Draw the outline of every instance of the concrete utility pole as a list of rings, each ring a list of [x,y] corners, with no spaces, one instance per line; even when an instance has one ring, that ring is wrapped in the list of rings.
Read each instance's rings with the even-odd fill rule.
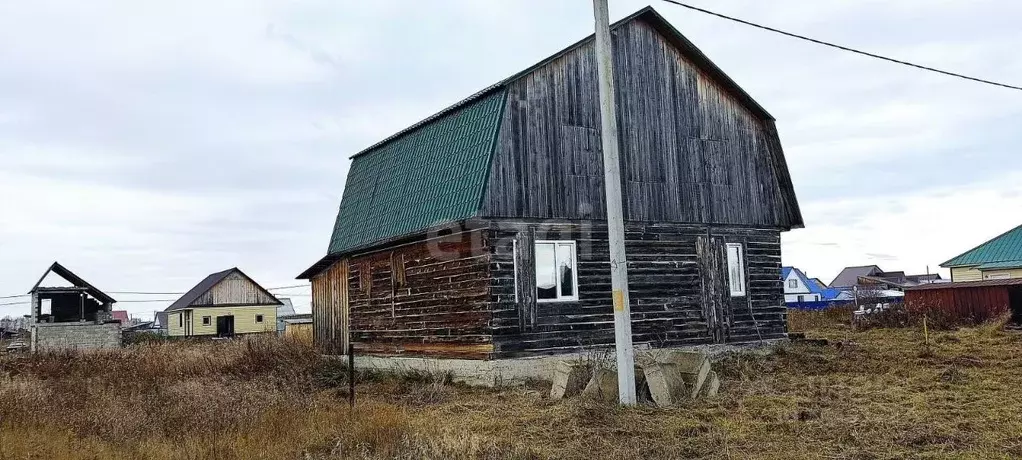
[[[604,165],[611,269],[615,326],[616,352],[618,374],[619,402],[623,405],[633,405],[637,404],[634,369],[634,352],[632,342],[626,254],[624,240],[624,227],[619,157],[618,126],[616,115],[611,36],[607,0],[594,0],[595,28],[595,46],[598,68],[601,116],[603,159]]]

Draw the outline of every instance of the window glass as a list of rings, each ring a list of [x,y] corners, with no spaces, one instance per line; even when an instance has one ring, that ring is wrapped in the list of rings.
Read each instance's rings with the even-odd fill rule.
[[[742,255],[742,248],[741,244],[735,243],[728,243],[726,247],[727,253],[727,264],[729,284],[731,296],[745,296],[744,275],[744,263]]]
[[[211,324],[211,317],[209,316],[203,316],[202,319],[202,324],[205,326],[207,326]]]
[[[575,297],[575,288],[574,284],[575,276],[574,244],[559,243],[557,251],[557,263],[560,286],[560,297]]]
[[[255,320],[258,323],[262,323],[264,318],[263,315],[256,315]]]
[[[798,280],[794,279],[790,279],[792,280],[789,280],[789,287],[792,288],[797,288],[798,286]]]
[[[537,243],[535,247],[536,273],[537,299],[544,300],[554,299],[558,298],[557,287],[556,258],[555,244],[551,243]]]

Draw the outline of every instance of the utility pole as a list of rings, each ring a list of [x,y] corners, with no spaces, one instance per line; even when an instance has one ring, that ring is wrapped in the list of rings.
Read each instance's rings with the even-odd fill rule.
[[[634,353],[632,342],[626,254],[624,240],[624,227],[619,156],[618,125],[616,114],[611,35],[607,0],[594,0],[595,29],[595,47],[598,69],[602,135],[603,160],[604,164],[608,227],[615,327],[616,356],[618,377],[619,401],[621,405],[633,405],[637,404],[634,369]]]

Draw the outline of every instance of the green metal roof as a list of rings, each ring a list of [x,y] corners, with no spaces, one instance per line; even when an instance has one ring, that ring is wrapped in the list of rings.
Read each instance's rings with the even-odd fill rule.
[[[986,263],[981,265],[975,268],[981,270],[1008,269],[1022,268],[1022,260],[1012,260],[1014,261],[1009,261]]]
[[[1022,225],[1015,228],[941,264],[942,267],[970,266],[1004,262],[1018,261],[1022,260]]]
[[[478,212],[488,178],[490,163],[502,114],[505,92],[503,88],[496,88],[492,92],[357,155],[351,165],[329,248],[329,254],[345,252],[400,236],[415,233],[437,225],[475,216]]]

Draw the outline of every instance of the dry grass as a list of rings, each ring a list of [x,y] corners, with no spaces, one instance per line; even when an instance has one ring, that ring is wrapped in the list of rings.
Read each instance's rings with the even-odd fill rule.
[[[119,351],[81,355],[68,353],[2,359],[0,368],[0,459],[27,458],[113,459],[539,458],[1014,458],[1022,455],[1022,399],[1016,395],[1022,384],[1022,335],[1003,331],[995,324],[931,334],[929,347],[918,329],[875,329],[857,332],[834,318],[792,318],[815,326],[806,330],[809,336],[829,339],[830,346],[789,345],[773,356],[731,355],[716,365],[725,380],[720,397],[668,410],[645,407],[626,409],[575,400],[554,402],[545,398],[542,389],[514,388],[495,391],[458,387],[441,374],[421,373],[395,377],[365,376],[358,386],[358,405],[349,411],[342,367],[300,346],[270,339],[216,344],[143,344]]]

